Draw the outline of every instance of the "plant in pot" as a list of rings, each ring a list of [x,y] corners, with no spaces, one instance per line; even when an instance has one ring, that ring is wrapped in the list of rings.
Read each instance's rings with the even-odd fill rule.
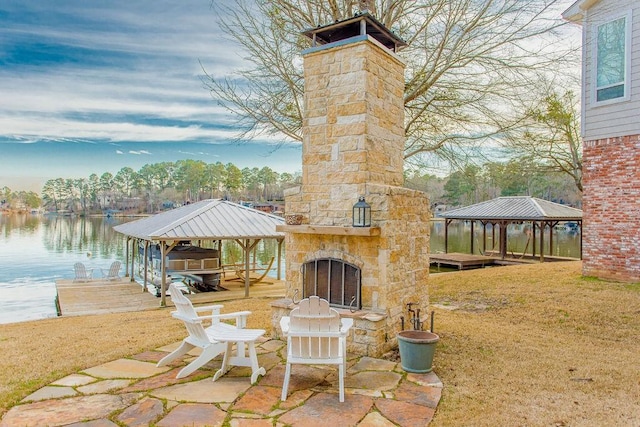
[[[402,329],[397,335],[401,364],[403,370],[413,373],[427,373],[432,371],[432,366],[436,345],[439,340],[439,336],[433,332],[433,311],[431,314],[431,326],[429,331],[422,330],[423,323],[420,319],[420,309],[412,309],[413,303],[408,303],[409,321],[413,328],[412,330],[404,330],[405,317],[401,317]]]

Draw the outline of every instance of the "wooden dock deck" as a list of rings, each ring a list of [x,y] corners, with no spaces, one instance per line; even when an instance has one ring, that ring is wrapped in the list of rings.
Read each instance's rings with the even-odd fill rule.
[[[95,279],[88,282],[74,282],[69,279],[56,281],[58,300],[59,314],[63,316],[73,316],[149,310],[160,308],[160,298],[156,297],[154,292],[144,292],[140,283],[132,281],[128,277],[115,281],[107,281],[99,279]],[[220,285],[229,290],[188,294],[186,296],[196,305],[213,303],[231,300],[243,299],[245,294],[244,283],[234,280],[224,280]],[[285,285],[283,281],[267,277],[262,282],[251,285],[249,298],[283,298],[285,294]],[[167,305],[171,306],[171,300],[167,297]]]
[[[500,266],[520,264],[528,264],[540,262],[539,256],[534,257],[528,254],[516,253],[511,253],[504,259],[501,258],[499,253],[489,251],[486,256],[457,253],[431,254],[429,256],[430,265],[435,265],[439,268],[441,267],[457,268],[461,270],[481,268],[488,266]],[[545,255],[544,262],[578,261],[580,259],[555,256]]]
[[[431,265],[436,265],[438,268],[442,266],[447,267],[456,267],[460,270],[479,268],[496,264],[497,259],[493,257],[458,253],[446,253],[442,254],[429,254],[429,261]]]

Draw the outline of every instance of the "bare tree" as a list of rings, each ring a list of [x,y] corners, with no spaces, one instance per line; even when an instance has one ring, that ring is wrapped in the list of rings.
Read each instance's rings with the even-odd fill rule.
[[[542,84],[541,80],[539,95],[532,94],[528,101],[530,107],[524,110],[525,116],[521,122],[522,126],[506,134],[504,139],[507,146],[513,150],[516,155],[533,160],[540,170],[550,172],[560,172],[569,176],[580,193],[582,192],[582,141],[580,134],[579,100],[572,91],[568,90],[561,93],[557,92],[555,87]]]
[[[206,76],[204,81],[214,97],[238,117],[243,130],[238,138],[251,138],[261,134],[278,135],[289,141],[300,141],[303,110],[303,73],[299,51],[309,46],[309,40],[300,34],[303,30],[350,17],[364,9],[410,44],[399,53],[407,64],[405,75],[406,158],[418,158],[425,153],[435,153],[442,158],[454,160],[465,156],[466,150],[484,143],[516,125],[520,115],[512,113],[514,100],[535,83],[532,75],[565,58],[568,48],[561,47],[558,28],[563,24],[559,17],[561,0],[366,0],[234,0],[230,2],[212,2],[224,31],[245,51],[247,68],[234,71],[232,76]]]

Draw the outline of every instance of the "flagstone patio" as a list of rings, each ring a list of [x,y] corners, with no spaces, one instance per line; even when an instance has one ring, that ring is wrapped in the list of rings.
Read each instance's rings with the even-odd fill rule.
[[[235,367],[216,382],[211,381],[213,375],[220,367],[222,358],[217,358],[189,376],[179,380],[175,378],[178,371],[198,354],[195,350],[183,359],[161,368],[155,366],[157,361],[177,347],[178,343],[93,367],[60,379],[36,391],[6,413],[0,422],[0,427],[56,426],[93,427],[142,426],[155,425],[160,427],[229,425],[233,427],[300,426],[308,427],[334,425],[339,426],[425,426],[430,423],[440,399],[443,386],[436,374],[413,374],[404,372],[398,363],[386,360],[361,357],[350,359],[345,382],[345,403],[338,402],[337,369],[333,367],[294,365],[287,400],[280,401],[285,363],[285,342],[278,340],[262,339],[258,346],[258,360],[267,372],[254,386],[250,384],[251,368]]]

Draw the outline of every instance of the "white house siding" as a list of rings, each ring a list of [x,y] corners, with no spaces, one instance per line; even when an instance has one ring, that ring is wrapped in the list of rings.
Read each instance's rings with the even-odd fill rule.
[[[583,137],[586,142],[606,138],[640,134],[640,2],[636,0],[601,0],[588,9],[583,27],[586,31],[583,41],[583,56],[585,63],[583,70]],[[607,105],[595,106],[593,98],[594,49],[594,36],[596,25],[608,21],[616,16],[629,10],[633,11],[631,54],[632,58],[631,77],[629,82],[631,86],[631,93],[630,100]]]

